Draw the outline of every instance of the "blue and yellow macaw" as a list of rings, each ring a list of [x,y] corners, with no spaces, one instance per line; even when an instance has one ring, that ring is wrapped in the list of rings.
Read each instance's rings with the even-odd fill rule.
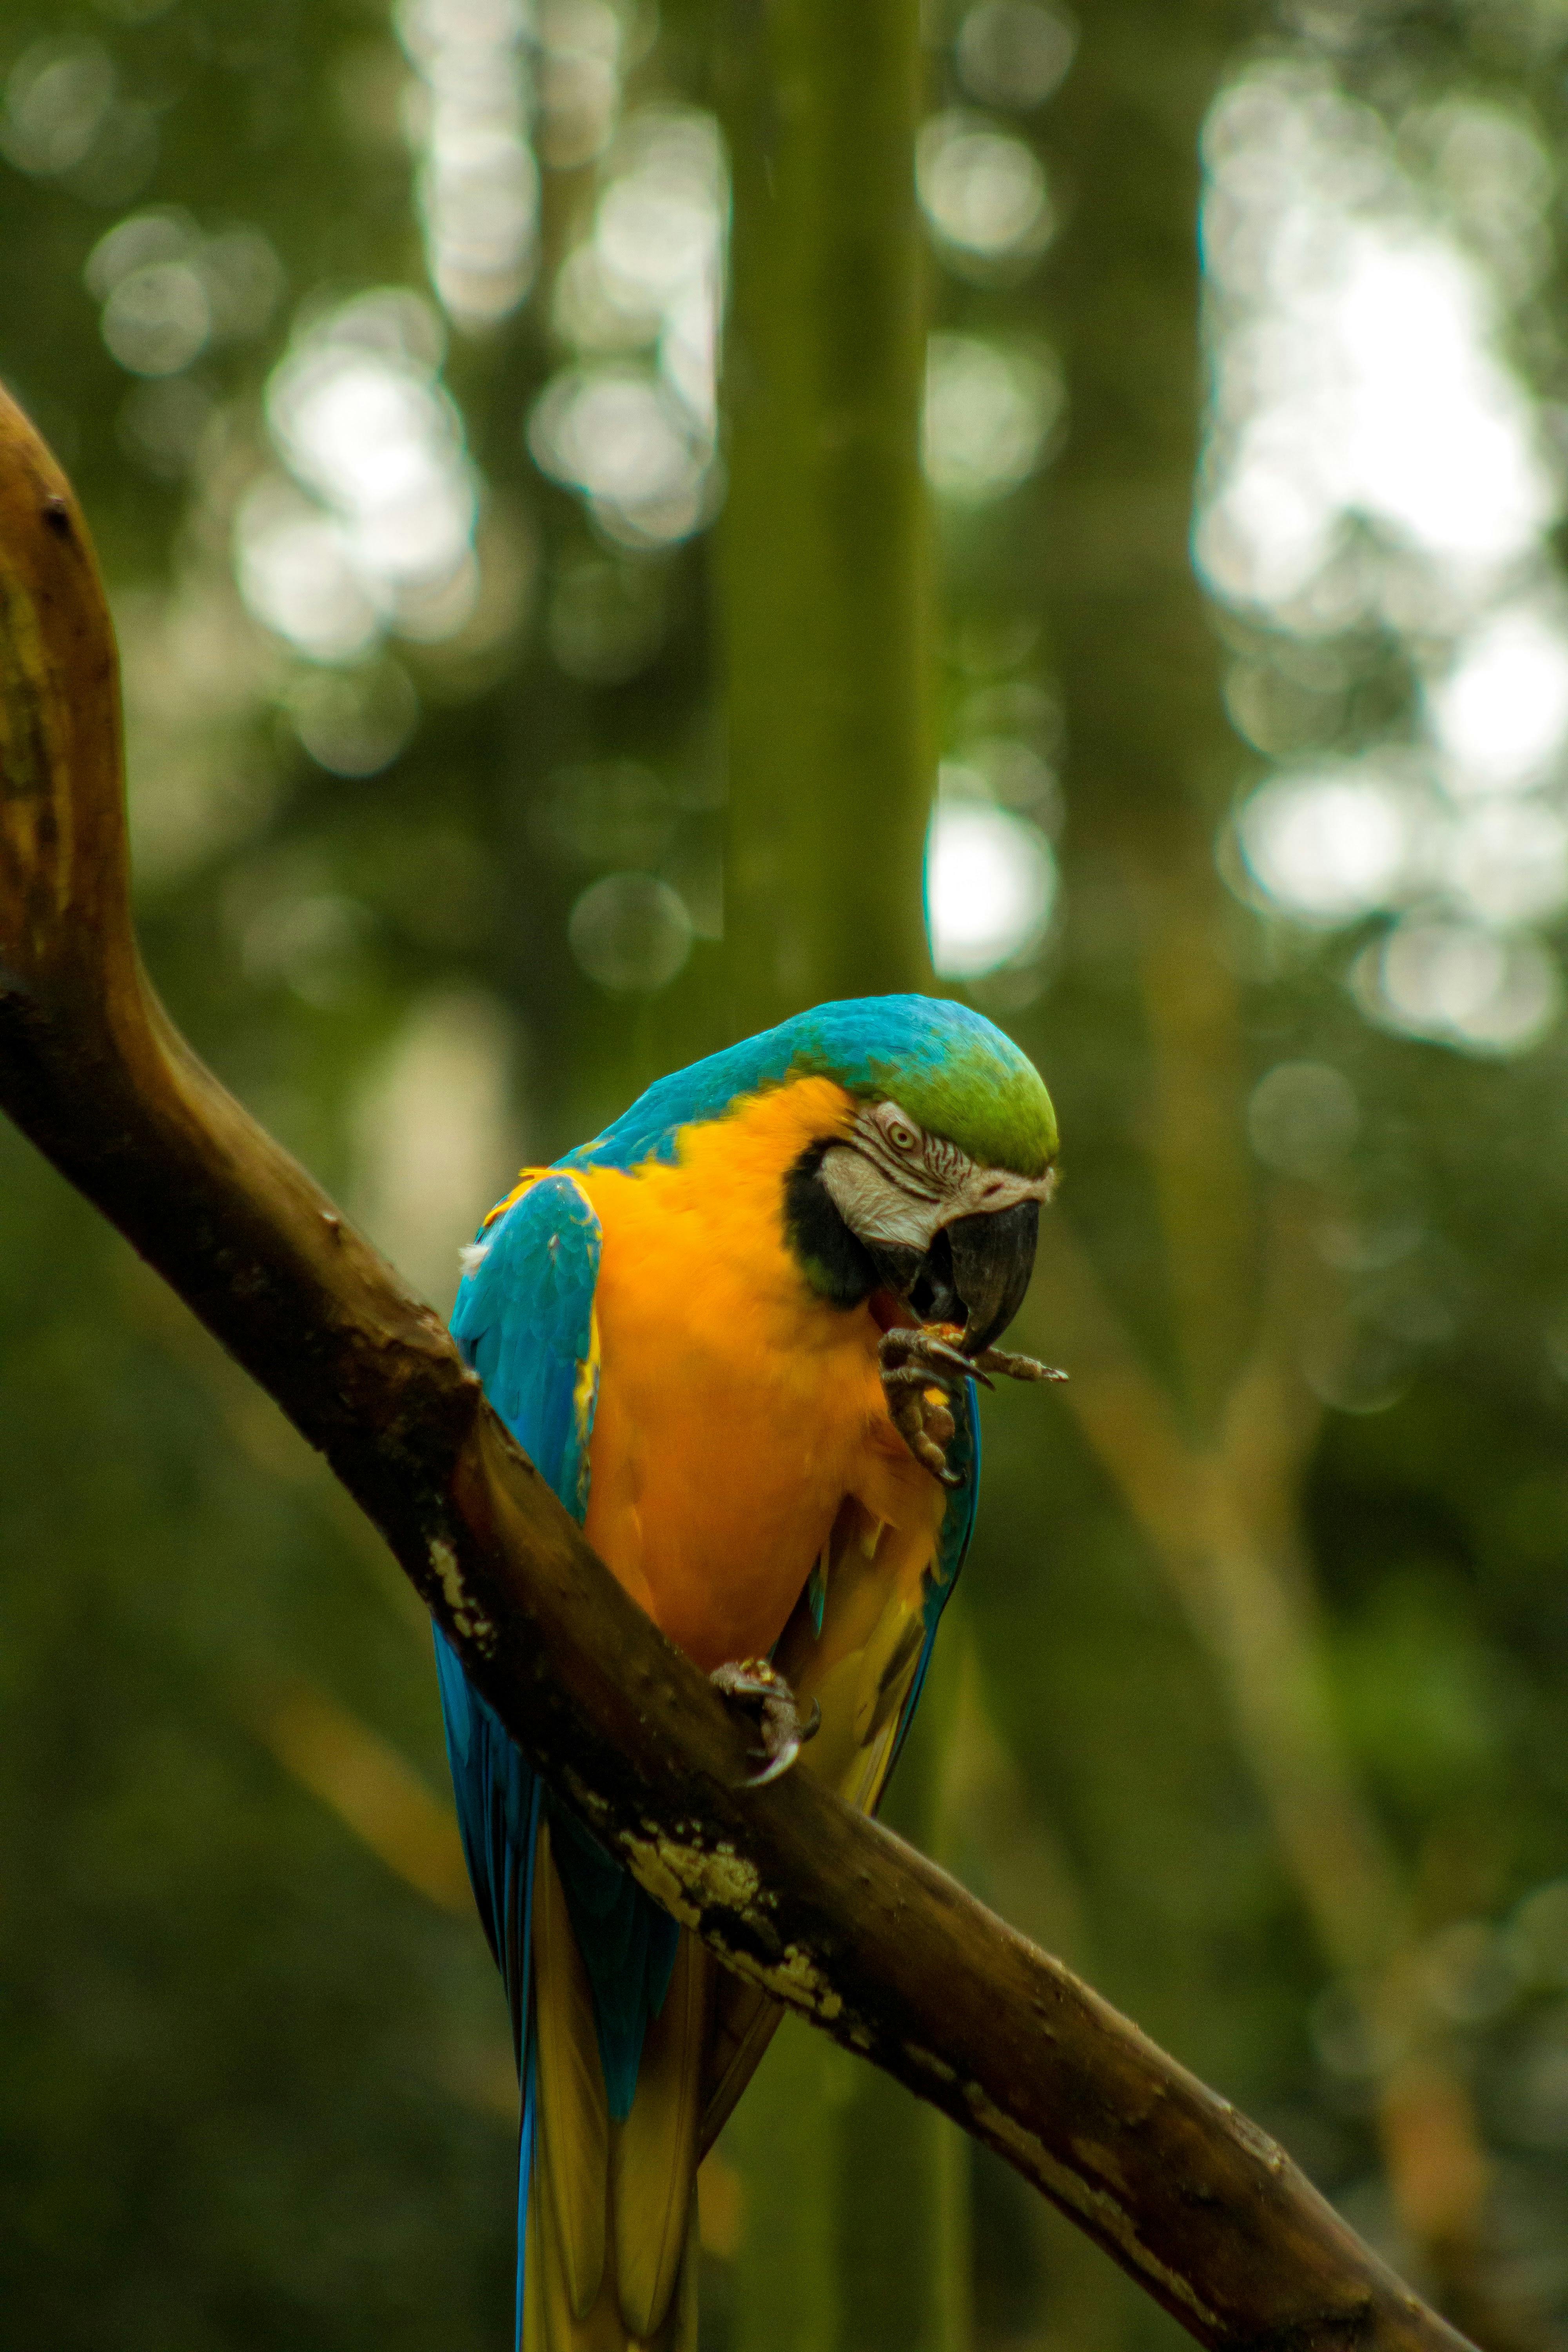
[[[867,1811],[877,1806],[916,1706],[940,1618],[971,1539],[978,1471],[975,1375],[1046,1376],[993,1345],[1023,1300],[1058,1150],[1052,1104],[1032,1064],[988,1021],[952,1002],[898,996],[829,1003],[656,1084],[612,1126],[550,1169],[527,1170],[468,1251],[452,1328],[492,1404],[629,1594],[757,1722],[770,1776],[816,1727],[803,1763]],[[722,1972],[600,1846],[522,1759],[438,1633],[436,1643],[447,1738],[468,1870],[510,2004],[521,2095],[516,2335],[525,2352],[686,2352],[696,2345],[695,2169],[761,2056],[779,2013],[767,1996]]]

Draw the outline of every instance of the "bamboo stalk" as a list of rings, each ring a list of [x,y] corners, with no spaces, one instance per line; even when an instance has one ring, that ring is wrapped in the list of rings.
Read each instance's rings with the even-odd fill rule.
[[[921,912],[921,868],[931,783],[929,524],[918,448],[925,359],[924,252],[914,200],[913,157],[923,69],[918,10],[906,0],[865,0],[849,11],[829,0],[731,0],[720,82],[734,185],[730,306],[722,383],[728,491],[720,530],[720,635],[726,665],[730,827],[726,922],[736,1014],[743,1033],[825,998],[919,986],[930,979]]]

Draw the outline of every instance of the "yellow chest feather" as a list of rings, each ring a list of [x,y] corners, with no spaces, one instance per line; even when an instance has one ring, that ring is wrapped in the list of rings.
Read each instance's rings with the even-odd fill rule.
[[[942,1491],[910,1458],[885,1412],[878,1364],[879,1328],[868,1308],[837,1308],[810,1290],[786,1243],[784,1212],[786,1174],[813,1140],[843,1130],[851,1103],[832,1081],[807,1077],[750,1100],[721,1120],[683,1132],[678,1160],[626,1173],[597,1168],[574,1171],[599,1217],[604,1239],[595,1299],[602,1379],[592,1444],[588,1538],[649,1614],[704,1668],[772,1649],[847,1497],[926,1549],[941,1521]]]

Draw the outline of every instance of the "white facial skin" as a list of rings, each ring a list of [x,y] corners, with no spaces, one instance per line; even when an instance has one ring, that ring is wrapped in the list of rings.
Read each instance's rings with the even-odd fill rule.
[[[826,1151],[821,1165],[822,1181],[850,1230],[865,1242],[904,1244],[924,1253],[941,1228],[967,1216],[1002,1211],[1030,1200],[1047,1202],[1055,1182],[1055,1171],[1031,1180],[1008,1171],[979,1166],[946,1139],[928,1135],[893,1101],[858,1109],[850,1139]]]

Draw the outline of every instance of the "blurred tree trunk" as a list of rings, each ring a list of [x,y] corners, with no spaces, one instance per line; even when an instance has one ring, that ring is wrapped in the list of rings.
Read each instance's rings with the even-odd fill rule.
[[[913,193],[913,146],[922,81],[919,12],[910,0],[870,0],[848,12],[826,0],[731,0],[720,90],[733,179],[731,278],[721,386],[728,487],[721,533],[721,638],[727,668],[730,828],[726,929],[736,1034],[744,1034],[825,997],[882,992],[929,981],[921,909],[921,864],[931,792],[928,517],[918,450],[925,345],[924,261]]]
[[[910,0],[877,0],[848,13],[825,0],[736,0],[727,13],[720,89],[734,183],[731,294],[721,384],[728,488],[720,541],[720,632],[726,665],[729,822],[726,875],[726,1027],[741,1035],[825,998],[931,985],[921,878],[931,792],[929,527],[919,443],[926,337],[924,252],[914,200],[913,153],[924,79],[918,10]],[[968,2335],[968,2153],[947,2123],[786,2020],[725,2141],[742,2175],[744,2217],[736,2280],[737,2352],[959,2352]],[[921,1729],[901,1765],[886,1817],[928,1847],[940,1769],[939,1697],[928,1694]]]
[[[1299,1369],[1302,1329],[1324,1281],[1300,1210],[1283,1199],[1263,1217],[1244,1132],[1247,1081],[1238,917],[1218,881],[1212,846],[1237,766],[1220,693],[1220,646],[1193,569],[1188,537],[1202,415],[1198,223],[1201,126],[1219,76],[1261,12],[1234,0],[1098,0],[1051,121],[1052,142],[1085,202],[1048,279],[1048,320],[1068,364],[1073,429],[1049,492],[1050,530],[1021,586],[1047,609],[1068,707],[1070,810],[1068,970],[1058,1006],[1102,1034],[1128,1025],[1123,1131],[1147,1152],[1164,1278],[1113,1307],[1066,1219],[1043,1234],[1040,1345],[1073,1367],[1068,1402],[1141,1528],[1228,1696],[1237,1741],[1268,1808],[1280,1853],[1328,1960],[1354,1984],[1389,2063],[1379,2109],[1384,2155],[1396,2209],[1460,2324],[1491,2346],[1531,2341],[1529,2315],[1500,2306],[1479,2285],[1478,2262],[1487,2172],[1469,2097],[1417,1986],[1406,1890],[1335,1727],[1300,1512],[1300,1483],[1322,1415]]]

